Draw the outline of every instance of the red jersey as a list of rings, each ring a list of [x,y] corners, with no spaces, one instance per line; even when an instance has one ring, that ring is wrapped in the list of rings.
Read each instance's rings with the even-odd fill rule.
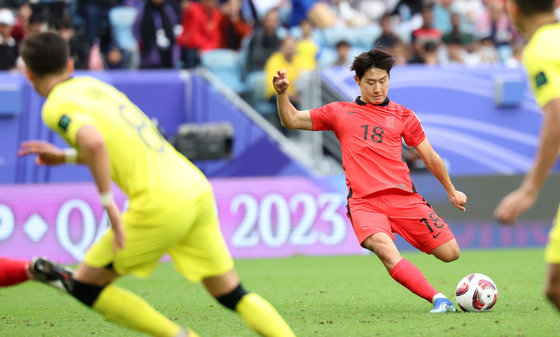
[[[415,147],[424,141],[425,135],[420,122],[413,111],[387,99],[380,105],[367,104],[358,97],[355,102],[334,102],[317,109],[311,109],[310,113],[314,131],[327,130],[333,130],[341,145],[343,164],[350,195],[354,197],[363,197],[379,191],[395,188],[412,192],[414,190],[407,165],[402,160],[402,139],[410,146]]]

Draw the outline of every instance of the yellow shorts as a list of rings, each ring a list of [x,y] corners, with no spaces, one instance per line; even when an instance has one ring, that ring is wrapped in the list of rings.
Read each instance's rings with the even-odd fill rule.
[[[173,261],[175,268],[185,277],[193,282],[198,282],[207,277],[222,275],[233,268],[233,261],[220,231],[213,192],[208,192],[193,200],[182,204],[181,209],[168,218],[165,224],[160,225],[156,224],[149,226],[136,224],[132,216],[124,216],[123,220],[126,237],[125,250],[120,250],[114,255],[113,250],[113,231],[109,230],[104,236],[87,251],[84,261],[87,265],[96,268],[101,268],[112,264],[113,269],[120,274],[132,274],[142,277],[146,277],[150,275],[164,254],[169,254]],[[145,219],[140,223],[147,223]]]
[[[545,259],[546,263],[551,264],[560,264],[560,206],[553,222],[553,226],[550,231],[549,236],[549,241],[546,247],[545,252]]]

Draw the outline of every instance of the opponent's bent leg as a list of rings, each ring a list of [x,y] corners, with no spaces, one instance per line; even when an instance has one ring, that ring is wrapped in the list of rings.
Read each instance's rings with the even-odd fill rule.
[[[385,232],[378,232],[368,237],[361,245],[370,250],[376,254],[384,265],[392,278],[415,294],[423,298],[432,303],[440,296],[445,297],[438,292],[426,279],[422,272],[413,264],[401,256],[397,248],[391,238]]]
[[[284,337],[288,337],[295,336],[288,325],[277,312],[271,304],[257,294],[249,293],[243,288],[235,271],[232,270],[221,276],[206,278],[202,281],[210,294],[216,298],[219,303],[228,308],[236,311],[249,327],[258,333],[263,336]]]
[[[456,240],[457,239],[453,239],[449,241],[442,244],[434,249],[430,251],[431,254],[440,260],[444,262],[450,262],[454,261],[458,259],[460,255],[460,249]]]
[[[80,301],[86,305],[103,314],[106,319],[135,330],[157,336],[197,336],[193,333],[188,335],[176,324],[172,322],[153,308],[144,300],[138,296],[126,290],[111,284],[119,275],[111,269],[107,268],[94,268],[82,263],[77,269],[74,275],[71,294]]]
[[[5,287],[15,285],[23,282],[29,280],[30,277],[28,273],[28,269],[30,261],[21,259],[16,259],[3,256],[0,256],[0,287]]]
[[[555,306],[560,311],[560,264],[552,264],[552,263],[548,265],[547,280],[545,289],[545,293],[547,297]]]

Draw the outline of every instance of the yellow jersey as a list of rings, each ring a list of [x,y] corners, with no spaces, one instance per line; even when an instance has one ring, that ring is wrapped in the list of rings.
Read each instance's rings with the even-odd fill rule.
[[[42,110],[42,117],[47,126],[61,135],[71,146],[76,147],[76,136],[79,129],[86,124],[94,126],[104,139],[110,158],[112,180],[130,197],[129,216],[134,216],[135,222],[155,223],[168,213],[181,208],[184,202],[195,198],[211,189],[210,184],[200,170],[176,150],[163,138],[149,118],[121,92],[109,84],[87,77],[75,77],[57,84],[47,98]]]
[[[527,71],[531,88],[535,94],[538,103],[542,108],[548,103],[553,100],[560,97],[560,23],[552,23],[540,27],[533,35],[526,47],[523,53],[523,62]]]
[[[276,92],[274,88],[272,80],[273,76],[277,74],[275,70],[281,70],[286,69],[287,76],[290,83],[290,85],[287,90],[289,95],[293,95],[296,91],[295,84],[300,74],[304,68],[302,58],[297,54],[293,56],[292,62],[288,62],[284,55],[280,52],[274,52],[269,58],[265,64],[266,85],[265,96],[268,98],[272,97]]]

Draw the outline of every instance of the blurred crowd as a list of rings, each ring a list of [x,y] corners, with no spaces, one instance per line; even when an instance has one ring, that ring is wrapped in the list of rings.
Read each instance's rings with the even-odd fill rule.
[[[21,69],[21,61],[18,56],[18,44],[28,34],[35,31],[56,30],[69,41],[71,55],[77,68],[94,70],[113,69],[193,68],[201,65],[209,69],[240,94],[249,94],[258,106],[258,101],[273,103],[274,94],[270,79],[277,68],[286,68],[293,85],[290,93],[295,103],[299,101],[297,81],[305,73],[318,67],[348,66],[356,55],[375,46],[385,47],[395,54],[398,65],[413,64],[441,65],[454,64],[474,65],[491,64],[519,65],[524,42],[507,18],[503,0],[198,0],[0,0],[0,70]],[[266,115],[266,103],[260,111]]]

